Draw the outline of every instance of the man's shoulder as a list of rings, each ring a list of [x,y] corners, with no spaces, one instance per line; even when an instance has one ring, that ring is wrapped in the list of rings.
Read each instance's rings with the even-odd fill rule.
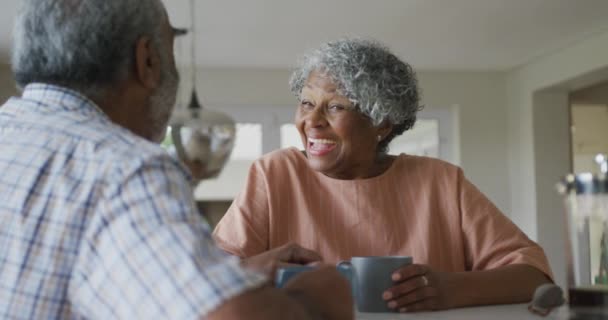
[[[129,170],[137,170],[138,167],[151,165],[158,166],[162,164],[165,167],[173,167],[181,171],[186,175],[185,170],[178,160],[169,155],[169,153],[158,144],[149,141],[132,133],[126,129],[120,127],[112,130],[92,141],[95,149],[95,154],[97,154],[105,160],[107,166],[117,169],[120,171]]]
[[[90,141],[95,147],[97,152],[106,153],[113,157],[121,157],[133,159],[152,156],[166,155],[166,151],[160,146],[134,134],[129,130],[113,124],[106,127],[106,131],[98,135],[92,135]]]
[[[49,155],[61,152],[72,152],[71,158],[80,161],[86,161],[103,166],[98,168],[104,170],[99,174],[106,174],[108,169],[119,169],[123,170],[127,167],[133,168],[144,163],[163,161],[169,163],[175,164],[175,160],[163,149],[157,144],[151,142],[137,135],[91,109],[82,112],[70,110],[63,110],[50,104],[43,106],[36,102],[21,98],[13,98],[0,107],[0,123],[2,127],[0,138],[0,144],[4,143],[34,146],[48,150]]]

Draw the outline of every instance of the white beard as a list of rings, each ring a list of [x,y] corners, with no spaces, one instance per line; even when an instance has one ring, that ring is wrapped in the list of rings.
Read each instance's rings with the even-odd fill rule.
[[[161,67],[161,83],[158,89],[150,96],[149,101],[150,110],[149,114],[150,132],[150,140],[156,143],[162,142],[166,134],[169,120],[174,108],[177,94],[177,89],[179,81],[179,77],[176,70],[170,67],[167,59],[163,59],[164,63]]]

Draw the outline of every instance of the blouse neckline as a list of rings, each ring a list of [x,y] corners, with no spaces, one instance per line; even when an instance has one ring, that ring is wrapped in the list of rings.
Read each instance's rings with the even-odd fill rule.
[[[374,183],[382,180],[386,177],[390,177],[392,173],[398,165],[397,163],[403,160],[407,155],[403,154],[395,155],[395,158],[390,165],[384,172],[379,175],[372,177],[360,179],[338,179],[326,176],[326,175],[310,168],[308,164],[308,160],[304,153],[300,150],[294,147],[290,147],[288,150],[296,154],[299,161],[303,161],[304,165],[316,176],[323,180],[336,183],[348,184],[359,183]]]

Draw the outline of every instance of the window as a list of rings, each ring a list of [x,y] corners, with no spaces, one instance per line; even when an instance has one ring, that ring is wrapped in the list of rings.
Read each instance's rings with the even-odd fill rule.
[[[301,138],[293,122],[293,107],[247,106],[245,107],[224,107],[220,109],[234,117],[237,122],[237,136],[230,160],[217,178],[203,181],[195,190],[195,196],[197,200],[210,201],[231,201],[241,189],[245,182],[249,168],[254,161],[264,154],[280,148],[293,147],[303,149]],[[389,146],[389,153],[393,154],[406,153],[440,158],[459,165],[458,114],[457,106],[449,108],[427,108],[419,113],[417,124],[410,130],[395,138]]]
[[[428,156],[438,158],[439,156],[439,121],[435,119],[419,119],[416,123],[413,128],[394,138],[389,145],[389,153],[396,155],[403,153],[414,155]]]
[[[237,123],[236,128],[236,136],[234,148],[231,154],[230,161],[237,160],[241,160],[252,161],[258,158],[262,155],[262,125],[258,123]]]
[[[439,121],[435,119],[419,119],[412,129],[393,139],[389,146],[389,153],[396,155],[403,153],[414,155],[420,155],[432,157],[439,157]],[[300,135],[294,124],[283,124],[281,127],[281,148],[295,147],[303,151],[303,147]]]
[[[236,194],[242,187],[245,181],[249,169],[252,163],[257,159],[262,156],[262,124],[258,123],[237,123],[235,144],[229,160],[218,177],[205,180],[196,187],[195,192],[195,198],[200,201],[209,200],[232,200]]]
[[[293,124],[283,124],[281,127],[281,148],[295,147],[300,150],[304,149],[302,142],[301,137],[295,125]]]

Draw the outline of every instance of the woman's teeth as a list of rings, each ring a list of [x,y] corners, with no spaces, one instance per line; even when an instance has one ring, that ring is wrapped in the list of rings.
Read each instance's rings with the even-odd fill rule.
[[[332,140],[326,139],[316,139],[308,138],[308,141],[313,144],[324,144],[331,145],[336,144],[336,142]]]

